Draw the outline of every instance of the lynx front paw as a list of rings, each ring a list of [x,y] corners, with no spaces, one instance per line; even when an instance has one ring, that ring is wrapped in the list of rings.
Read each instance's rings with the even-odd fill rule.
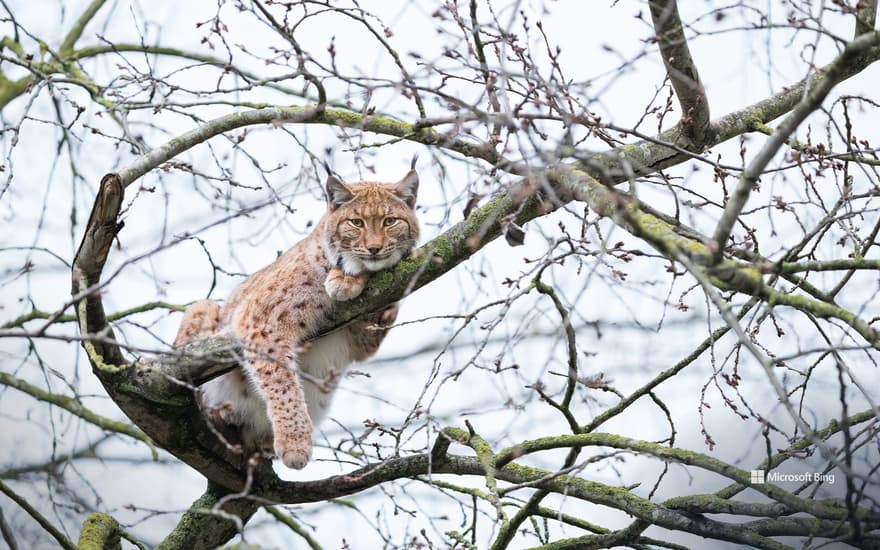
[[[330,270],[324,283],[325,290],[329,297],[337,301],[347,301],[359,296],[364,289],[369,275],[365,272],[357,275],[351,275],[344,273],[339,267],[335,267]]]
[[[275,447],[275,454],[280,457],[285,466],[294,469],[301,469],[305,467],[310,460],[311,452],[311,441],[306,444],[294,444],[294,442],[282,442],[282,444],[276,442]]]

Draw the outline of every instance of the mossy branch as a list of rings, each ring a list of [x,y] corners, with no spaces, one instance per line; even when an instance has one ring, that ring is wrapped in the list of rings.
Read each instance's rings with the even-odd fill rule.
[[[311,534],[290,516],[275,506],[264,506],[265,511],[271,515],[277,520],[282,523],[303,539],[308,546],[313,550],[323,550],[320,544],[313,538]]]
[[[588,174],[576,170],[558,171],[557,178],[557,187],[585,202],[599,214],[610,218],[618,225],[635,236],[645,241],[666,257],[674,261],[682,254],[696,265],[706,270],[709,280],[713,286],[723,290],[731,290],[765,300],[770,304],[788,306],[823,319],[838,319],[854,330],[872,347],[880,349],[880,334],[868,322],[842,307],[805,296],[778,291],[765,283],[762,272],[754,265],[740,263],[730,259],[724,259],[716,263],[715,251],[709,244],[710,240],[686,228],[675,226],[665,219],[646,208],[634,197],[599,184]]]
[[[213,119],[169,141],[135,160],[132,164],[117,173],[123,186],[127,186],[151,170],[189,149],[213,137],[232,130],[252,125],[285,123],[334,125],[401,138],[423,144],[440,146],[468,157],[480,158],[503,169],[512,168],[511,164],[503,159],[490,147],[470,141],[449,138],[432,128],[417,128],[411,124],[381,115],[363,115],[350,111],[328,108],[318,104],[311,106],[271,107],[241,111]]]
[[[87,517],[83,524],[78,542],[77,550],[121,550],[121,538],[120,527],[118,523],[112,516],[101,513],[93,513]]]
[[[495,476],[496,468],[496,455],[492,450],[489,444],[484,439],[474,432],[470,423],[466,421],[470,432],[468,433],[456,428],[444,428],[444,435],[464,444],[473,449],[486,473],[486,488],[489,490],[488,497],[503,524],[507,524],[507,517],[503,510],[502,503],[500,499],[497,481]]]
[[[66,58],[72,51],[74,46],[82,35],[86,27],[91,21],[99,10],[106,2],[106,0],[93,0],[86,8],[80,16],[74,23],[62,42],[59,48],[59,55]]]
[[[76,550],[76,546],[56,527],[44,516],[25,499],[19,495],[0,479],[0,491],[19,506],[29,515],[47,532],[58,542],[59,546],[67,550]]]
[[[843,52],[830,64],[825,68],[822,74],[784,120],[780,123],[767,141],[745,169],[736,187],[728,199],[721,217],[713,234],[713,246],[712,255],[713,263],[720,262],[730,234],[755,186],[769,163],[789,137],[812,112],[819,108],[827,95],[833,87],[847,78],[851,67],[869,51],[880,44],[880,31],[861,35],[846,45]]]
[[[606,433],[559,435],[519,443],[498,453],[496,463],[500,467],[523,455],[551,449],[596,446],[629,450],[642,455],[652,456],[659,459],[697,467],[714,473],[751,488],[784,505],[790,513],[797,512],[805,512],[822,519],[842,520],[847,518],[848,511],[843,507],[839,507],[829,503],[800,498],[770,483],[752,484],[748,472],[710,456],[695,452]],[[866,510],[860,510],[863,517],[873,515]]]
[[[144,432],[125,422],[115,420],[96,414],[83,405],[78,399],[70,396],[49,392],[5,372],[0,372],[0,385],[12,387],[41,401],[60,407],[90,423],[102,429],[125,435],[146,443],[149,447],[155,459],[157,456],[157,450],[152,440]]]
[[[48,312],[36,308],[31,311],[1,325],[0,329],[5,329],[22,327],[29,322],[35,320],[46,320],[51,319],[55,322],[75,322],[77,319],[76,315],[60,315]],[[172,311],[180,312],[185,310],[185,306],[178,304],[172,304],[162,301],[153,301],[141,305],[111,313],[106,316],[108,321],[116,321],[135,314],[142,313],[156,309],[165,309]]]
[[[434,130],[378,115],[367,116],[322,106],[304,107],[272,107],[236,113],[210,121],[143,156],[129,166],[105,177],[74,266],[73,287],[81,333],[103,335],[103,342],[84,342],[91,363],[110,395],[131,418],[163,446],[229,492],[245,486],[239,459],[218,443],[191,397],[196,383],[235,365],[234,343],[227,342],[220,365],[211,365],[204,355],[189,364],[183,355],[151,365],[131,365],[113,342],[113,332],[104,313],[99,290],[101,271],[118,227],[117,218],[123,189],[152,169],[219,133],[250,125],[272,123],[329,124],[398,137],[431,146],[442,147],[516,173],[523,169],[498,156],[491,147],[448,137]],[[633,165],[646,174],[689,158],[665,145],[648,141],[591,156],[584,172],[560,167],[532,174],[509,193],[494,198],[392,270],[374,275],[363,295],[334,312],[326,320],[322,332],[334,329],[358,316],[379,309],[438,278],[500,234],[506,219],[522,224],[570,200],[583,200],[671,258],[683,250],[698,258],[712,257],[702,239],[682,236],[669,222],[643,208],[633,199],[599,184],[625,181]],[[263,463],[257,474],[253,493],[279,502],[309,502],[350,494],[386,481],[423,474],[427,472],[487,475],[487,463],[441,453],[438,446],[434,456],[422,455],[390,460],[344,476],[297,484],[280,482]],[[579,493],[584,499],[621,508],[639,518],[658,518],[656,524],[769,548],[779,546],[750,530],[738,530],[717,522],[699,521],[662,509],[627,492],[577,479],[558,479],[549,473],[509,463],[497,468],[495,480],[532,484],[548,490],[570,492],[571,484],[585,483]],[[800,296],[793,297],[765,287],[758,271],[729,260],[714,268],[713,284],[801,308]],[[712,125],[709,146],[752,128],[738,125],[737,112]],[[847,313],[829,304],[808,300],[807,311],[843,319]],[[876,342],[876,333],[854,318],[850,324],[871,342]],[[544,202],[536,189],[562,200],[554,203]],[[758,117],[765,120],[776,112],[769,108]],[[674,144],[674,132],[660,136]],[[185,351],[202,353],[208,348],[196,347]]]
[[[872,408],[847,417],[843,423],[834,418],[824,428],[814,431],[811,438],[805,437],[794,442],[786,449],[762,461],[755,469],[765,471],[775,468],[792,457],[814,445],[814,439],[826,440],[842,430],[844,426],[853,427],[863,423],[877,421],[877,416]],[[747,484],[734,483],[723,488],[714,494],[720,498],[729,499],[749,487]]]
[[[206,550],[216,548],[229,540],[238,533],[238,525],[234,518],[245,524],[261,505],[251,499],[238,499],[226,502],[220,501],[230,492],[210,482],[205,492],[195,501],[177,524],[172,532],[157,546],[155,550]]]

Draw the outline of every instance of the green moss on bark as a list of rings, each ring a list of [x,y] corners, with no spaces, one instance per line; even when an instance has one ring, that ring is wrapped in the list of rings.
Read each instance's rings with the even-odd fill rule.
[[[121,549],[120,537],[121,533],[118,522],[112,516],[101,513],[93,513],[84,521],[77,546],[77,550],[116,550]]]

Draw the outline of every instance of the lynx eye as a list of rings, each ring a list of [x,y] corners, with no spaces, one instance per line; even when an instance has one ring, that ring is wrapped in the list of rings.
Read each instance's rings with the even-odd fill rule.
[[[385,227],[389,227],[394,225],[398,223],[400,221],[399,218],[392,217],[388,217],[383,220],[383,224]]]
[[[364,220],[362,219],[357,218],[353,218],[348,220],[348,223],[357,228],[363,228],[364,226]]]

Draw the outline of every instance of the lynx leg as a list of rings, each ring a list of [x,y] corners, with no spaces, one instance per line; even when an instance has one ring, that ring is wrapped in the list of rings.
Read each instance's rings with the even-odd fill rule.
[[[210,300],[202,300],[192,304],[185,310],[183,319],[172,347],[177,348],[194,341],[206,338],[214,334],[218,329],[220,322],[220,305]]]
[[[264,355],[250,359],[250,364],[256,382],[266,402],[267,412],[272,425],[275,452],[287,467],[298,469],[305,467],[311,457],[313,427],[306,405],[304,394],[297,374],[288,367],[288,361],[271,359]]]
[[[355,275],[346,274],[343,270],[338,267],[334,267],[329,271],[324,283],[325,290],[330,297],[337,301],[346,301],[359,296],[364,289],[369,275],[365,272]]]

